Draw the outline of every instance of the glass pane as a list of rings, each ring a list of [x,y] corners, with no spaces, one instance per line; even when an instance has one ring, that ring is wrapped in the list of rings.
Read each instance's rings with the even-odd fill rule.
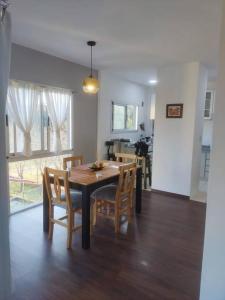
[[[126,128],[130,130],[136,130],[137,128],[137,109],[138,109],[137,107],[132,105],[128,105],[127,108],[127,121]]]
[[[33,205],[41,203],[43,198],[42,193],[42,174],[45,166],[46,166],[58,169],[62,169],[63,166],[62,161],[65,156],[61,156],[47,157],[43,158],[9,163],[10,199],[10,209],[11,213],[33,206]]]
[[[62,147],[62,149],[63,151],[71,149],[70,134],[70,129],[69,122],[67,119],[64,123],[60,132]],[[50,151],[53,152],[54,136],[54,132],[53,127],[50,121]]]
[[[43,119],[44,135],[43,139],[44,143],[44,150],[48,150],[48,124],[49,120],[48,119],[48,115],[46,111],[44,112],[43,113]]]
[[[119,105],[113,105],[113,130],[120,130],[125,129],[125,106]]]
[[[44,145],[44,150],[48,150],[48,133],[49,119],[47,111],[47,106],[45,96],[43,93],[42,102],[42,121],[44,129],[44,135],[43,139]]]
[[[206,99],[205,104],[205,108],[206,110],[210,110],[211,104],[211,99]]]
[[[211,92],[207,92],[206,95],[206,99],[211,100]]]
[[[64,123],[60,132],[62,147],[62,151],[71,149],[71,110],[71,104],[70,102],[66,120]],[[53,152],[54,136],[54,132],[52,123],[50,119],[49,120],[49,124],[50,130],[49,134],[50,134],[49,140],[50,146],[50,151]],[[45,134],[46,136],[47,134],[47,129]]]
[[[68,150],[70,148],[69,131],[69,122],[70,121],[66,120],[63,125],[63,127],[61,131],[61,138],[62,146],[62,150]]]
[[[50,137],[49,138],[50,148],[50,152],[53,152],[54,148],[53,150],[54,140],[54,132],[52,124],[52,123],[49,119],[49,124],[50,132],[49,130]]]
[[[13,162],[9,163],[9,178],[10,186],[9,184],[10,190],[10,205],[11,213],[15,212],[28,207],[34,204],[40,203],[42,200],[42,178],[39,164],[38,164],[37,160],[26,160],[28,161]]]
[[[31,143],[32,151],[36,151],[41,150],[41,115],[41,106],[40,103],[34,115],[33,128],[32,126],[31,135]]]
[[[204,115],[205,118],[209,118],[210,116],[210,110],[205,110]]]
[[[61,137],[62,145],[62,149],[65,150],[71,149],[71,117],[71,103],[69,103],[69,106],[67,118],[63,125],[63,127],[61,131]]]
[[[9,151],[10,153],[14,153],[14,125],[11,119],[8,116],[8,121],[9,137]]]
[[[19,153],[23,152],[24,146],[24,135],[22,131],[16,126],[16,152],[21,152]]]

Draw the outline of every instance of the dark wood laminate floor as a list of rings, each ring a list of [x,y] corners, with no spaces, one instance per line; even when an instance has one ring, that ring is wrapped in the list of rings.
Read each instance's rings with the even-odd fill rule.
[[[66,230],[56,225],[52,244],[48,241],[46,235],[42,231],[42,206],[13,216],[10,221],[11,235],[11,249],[13,280],[13,300],[64,300],[79,299],[77,300],[126,299],[135,300],[139,299],[164,300],[197,300],[199,293],[205,213],[205,206],[202,204],[163,195],[143,192],[143,211],[141,215],[133,218],[133,222],[127,230],[126,225],[122,228],[124,232],[128,230],[127,235],[123,234],[116,238],[114,234],[113,227],[109,225],[110,221],[100,220],[92,240],[92,248],[87,251],[81,250],[81,236],[79,232],[75,235],[73,251],[67,251],[66,246]]]

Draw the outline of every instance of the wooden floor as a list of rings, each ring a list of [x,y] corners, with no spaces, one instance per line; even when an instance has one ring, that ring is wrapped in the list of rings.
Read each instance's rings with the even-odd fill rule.
[[[128,233],[115,237],[113,227],[108,220],[99,220],[91,243],[92,249],[87,251],[81,249],[81,233],[77,233],[74,240],[73,251],[66,250],[66,230],[56,225],[52,244],[48,241],[46,235],[42,231],[42,206],[13,216],[10,221],[11,233],[11,247],[13,282],[14,295],[11,299],[44,300],[69,300],[73,299],[84,300],[119,299],[140,300],[148,299],[155,300],[197,300],[199,293],[205,213],[205,206],[202,204],[148,192],[143,192],[143,211],[141,215],[133,218],[133,223],[127,228],[126,223],[121,231]]]

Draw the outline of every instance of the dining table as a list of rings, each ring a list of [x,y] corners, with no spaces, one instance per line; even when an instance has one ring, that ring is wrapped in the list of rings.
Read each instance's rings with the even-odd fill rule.
[[[127,164],[127,163],[118,162],[114,161],[104,161],[104,168],[99,171],[95,171],[90,168],[93,164],[85,164],[69,169],[69,183],[70,189],[74,189],[78,190],[82,192],[82,249],[90,249],[90,217],[91,195],[93,191],[105,185],[118,182],[119,177],[120,173],[118,168]],[[142,206],[142,168],[139,166],[137,166],[136,177],[135,205],[136,214],[140,214]],[[44,178],[43,180],[43,228],[44,232],[48,232],[49,226],[49,202],[46,188]],[[50,180],[53,184],[53,176]]]

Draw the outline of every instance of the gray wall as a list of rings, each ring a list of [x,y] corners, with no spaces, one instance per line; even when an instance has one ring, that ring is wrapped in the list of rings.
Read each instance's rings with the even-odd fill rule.
[[[77,93],[74,98],[74,131],[73,129],[74,151],[77,154],[83,154],[86,161],[93,161],[96,159],[97,139],[97,96],[86,95],[82,91],[82,80],[89,75],[89,69],[83,66],[55,57],[30,49],[17,45],[13,44],[12,51],[12,56],[10,78],[16,80],[29,81],[35,83],[50,85],[52,86],[66,88],[76,91]]]

